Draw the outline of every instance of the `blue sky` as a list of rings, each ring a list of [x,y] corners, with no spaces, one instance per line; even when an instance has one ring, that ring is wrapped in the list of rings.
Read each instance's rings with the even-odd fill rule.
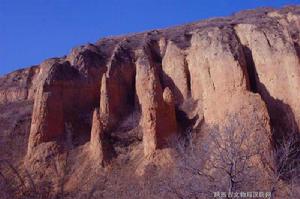
[[[280,7],[284,5],[296,4],[300,4],[300,0],[0,0],[0,76],[16,69],[40,63],[46,58],[65,55],[74,47],[89,42],[94,42],[104,36],[123,34],[133,32],[138,32],[151,29],[160,28],[191,22],[202,19],[212,17],[229,15],[236,11],[264,6]]]

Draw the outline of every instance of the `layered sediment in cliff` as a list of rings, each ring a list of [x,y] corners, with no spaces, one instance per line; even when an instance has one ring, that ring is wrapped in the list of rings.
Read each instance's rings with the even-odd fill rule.
[[[32,154],[36,147],[46,142],[64,139],[67,126],[72,126],[74,138],[83,137],[77,144],[90,141],[91,154],[102,162],[105,155],[103,143],[110,143],[112,135],[125,120],[133,115],[135,120],[128,130],[132,130],[140,127],[143,134],[144,151],[147,156],[151,154],[157,149],[167,147],[168,140],[174,136],[181,135],[188,128],[195,128],[203,122],[213,125],[222,125],[229,115],[235,115],[237,120],[247,125],[254,114],[269,133],[266,137],[271,137],[269,118],[273,128],[283,128],[297,133],[300,122],[300,67],[299,59],[300,53],[300,7],[288,7],[280,10],[268,9],[241,12],[229,17],[212,19],[176,27],[123,36],[102,39],[95,43],[76,48],[66,57],[50,59],[37,66],[15,72],[0,78],[0,104],[23,100],[34,100],[34,104],[28,148],[28,156]],[[282,122],[282,118],[294,124],[290,125],[286,122]],[[277,135],[273,133],[273,142]]]

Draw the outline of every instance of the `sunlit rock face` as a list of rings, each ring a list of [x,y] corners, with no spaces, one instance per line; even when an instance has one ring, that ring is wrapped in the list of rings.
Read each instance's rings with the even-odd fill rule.
[[[258,115],[266,129],[271,130],[268,123],[269,117],[272,128],[284,128],[297,131],[300,124],[300,66],[299,62],[300,50],[300,24],[299,7],[292,7],[279,10],[267,9],[241,12],[229,17],[206,20],[172,28],[152,31],[124,36],[101,39],[94,44],[89,44],[73,49],[70,54],[64,57],[47,60],[37,66],[17,71],[0,78],[0,105],[18,101],[30,100],[34,102],[28,148],[28,156],[38,146],[46,142],[63,140],[67,132],[66,126],[72,126],[73,137],[78,138],[78,145],[91,141],[91,153],[101,160],[103,155],[101,151],[102,141],[107,143],[122,124],[134,115],[131,130],[137,128],[141,131],[145,156],[152,154],[157,150],[168,146],[168,140],[183,133],[189,127],[194,127],[202,123],[222,126],[230,115],[235,115],[236,119],[241,121],[246,125],[250,125],[251,115]],[[292,121],[293,125],[287,125],[286,120]]]

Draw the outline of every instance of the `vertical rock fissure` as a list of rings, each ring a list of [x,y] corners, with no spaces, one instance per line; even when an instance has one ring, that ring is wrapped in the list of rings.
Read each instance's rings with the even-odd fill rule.
[[[150,40],[147,45],[150,53],[149,59],[150,58],[152,63],[154,63],[155,67],[156,67],[160,83],[161,87],[164,88],[165,86],[165,84],[163,76],[162,61],[162,57],[159,49],[159,45],[157,40]]]
[[[244,62],[242,62],[240,58],[236,58],[240,64],[241,66],[246,65],[246,66],[242,68],[244,73],[244,76],[247,82],[247,86],[250,92],[256,93],[258,92],[257,87],[258,78],[257,76],[255,64],[253,59],[252,52],[249,48],[249,47],[243,44],[236,31],[234,27],[232,27],[232,33],[236,39],[238,43],[239,46],[241,46],[241,49],[242,59],[244,59]]]
[[[191,94],[191,77],[189,69],[188,64],[186,57],[186,56],[185,54],[184,61],[184,66],[185,72],[187,76],[187,81],[188,95],[190,98]]]
[[[289,137],[293,137],[293,139],[299,139],[299,135],[298,130],[294,116],[292,111],[289,105],[275,98],[271,95],[266,87],[259,79],[253,57],[252,58],[252,53],[251,49],[246,46],[243,46],[243,50],[245,55],[247,66],[248,73],[250,84],[250,89],[251,91],[259,94],[267,106],[268,114],[270,118],[270,122],[272,134],[272,138],[273,146],[277,148],[282,146],[283,141]]]
[[[298,43],[296,42],[294,42],[294,47],[299,60],[300,63],[300,47]]]
[[[208,65],[207,70],[207,72],[209,76],[209,78],[212,84],[213,89],[215,92],[216,89],[213,79],[211,75],[211,69],[207,60],[206,63]]]
[[[243,46],[243,50],[245,58],[247,71],[249,82],[250,91],[256,93],[258,92],[257,85],[258,78],[257,75],[254,61],[252,56],[252,52],[247,46]]]
[[[262,31],[264,35],[269,46],[270,48],[272,46],[269,39],[267,35],[264,31]]]

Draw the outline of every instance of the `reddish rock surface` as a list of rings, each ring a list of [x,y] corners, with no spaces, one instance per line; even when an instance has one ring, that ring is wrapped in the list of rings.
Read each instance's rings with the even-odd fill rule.
[[[264,150],[268,151],[273,144],[281,141],[283,131],[299,133],[300,115],[300,7],[295,6],[278,10],[268,9],[241,12],[229,17],[210,19],[176,27],[117,37],[104,38],[95,43],[74,48],[69,55],[59,58],[48,59],[39,65],[16,71],[0,78],[0,130],[4,130],[2,147],[8,145],[7,136],[11,129],[19,129],[26,142],[28,159],[39,165],[43,164],[38,159],[48,160],[65,153],[67,140],[71,140],[72,147],[70,154],[75,167],[81,168],[77,171],[83,175],[88,173],[83,169],[90,168],[93,161],[102,162],[109,159],[113,165],[131,164],[132,168],[145,167],[138,165],[138,161],[172,148],[172,138],[179,137],[189,138],[189,132],[198,132],[202,125],[215,126],[225,129],[233,115],[237,123],[243,124],[242,128],[251,131],[248,147],[253,146],[259,132],[265,132],[259,136],[265,142]],[[18,113],[8,110],[26,104],[29,119],[19,125],[25,128],[22,131],[16,122]],[[88,154],[92,161],[81,166]],[[261,165],[256,158],[254,164]],[[32,116],[30,114],[33,101]],[[135,151],[142,151],[142,155]]]
[[[103,152],[104,146],[103,147],[104,140],[104,136],[103,125],[100,118],[99,110],[96,109],[93,114],[93,119],[91,133],[90,146],[90,150],[91,156],[93,160],[99,163],[102,163],[104,159],[104,150]]]
[[[149,59],[149,52],[142,50],[137,52],[138,61],[137,59],[136,90],[138,99],[141,109],[141,123],[143,134],[143,139],[145,155],[147,156],[153,153],[155,149],[163,147],[167,140],[169,136],[176,133],[176,120],[175,115],[174,100],[173,95],[171,91],[168,87],[163,91],[160,81],[159,76],[159,70],[158,66]]]
[[[144,140],[149,136],[151,141],[144,141],[145,148],[156,148],[164,137],[177,129],[183,129],[187,121],[177,121],[203,118],[208,123],[217,123],[224,119],[229,104],[234,96],[250,95],[251,92],[259,93],[266,104],[270,115],[272,125],[277,125],[282,111],[289,112],[298,126],[300,111],[299,107],[300,96],[297,91],[300,84],[299,49],[299,17],[295,8],[276,11],[271,9],[249,12],[242,12],[230,17],[203,21],[188,25],[162,30],[158,30],[126,36],[103,39],[95,44],[91,44],[73,49],[67,57],[48,60],[38,66],[18,71],[1,78],[0,102],[3,104],[20,100],[35,100],[28,151],[41,143],[58,139],[64,138],[66,123],[70,123],[75,131],[74,136],[89,137],[89,129],[91,129],[91,119],[94,108],[99,108],[105,131],[112,132],[117,129],[120,123],[133,112],[140,110],[141,114],[141,125],[145,131],[153,133],[144,133]],[[166,104],[163,99],[164,91],[166,96],[170,95],[174,101],[174,108]],[[193,110],[181,109],[192,101],[196,102]],[[82,125],[78,125],[81,120],[86,122]],[[245,98],[245,103],[253,97]],[[184,120],[183,115],[187,116]]]

